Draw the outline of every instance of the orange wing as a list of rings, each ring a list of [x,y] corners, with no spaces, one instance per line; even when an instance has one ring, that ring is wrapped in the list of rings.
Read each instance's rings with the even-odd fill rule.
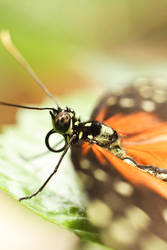
[[[160,238],[167,243],[167,232],[166,215],[164,218],[164,212],[167,208],[167,183],[145,172],[138,168],[126,163],[99,146],[84,142],[72,147],[72,159],[75,167],[80,177],[89,196],[89,200],[101,202],[107,206],[107,208],[111,210],[112,218],[108,218],[106,226],[98,227],[99,232],[102,232],[102,241],[111,247],[122,249],[141,249],[142,244],[148,239],[147,245],[150,245],[150,239],[154,236],[158,239]],[[167,88],[160,85],[159,82],[154,84],[145,81],[143,85],[132,85],[118,93],[107,93],[99,102],[92,114],[90,120],[97,120],[110,126],[116,130],[121,138],[122,147],[125,149],[127,154],[143,165],[151,165],[163,168],[167,168],[167,99]],[[129,243],[120,245],[119,237],[113,237],[111,233],[114,227],[117,223],[123,229],[125,225],[125,236],[126,234],[126,228],[132,228],[130,232],[134,232],[135,238]],[[149,224],[143,223],[143,215],[147,215],[149,219]],[[135,221],[140,221],[140,227],[134,226]],[[130,216],[137,210],[137,216]],[[128,183],[133,183],[133,188],[130,184]]]
[[[152,113],[142,112],[126,115],[118,114],[104,121],[104,124],[110,126],[116,130],[122,138],[122,146],[126,151],[127,154],[140,164],[145,165],[152,165],[161,168],[167,168],[167,123],[162,121]],[[159,194],[167,200],[167,183],[161,180],[146,173],[134,166],[128,164],[116,157],[108,151],[94,144],[92,145],[84,141],[82,148],[83,155],[86,155],[90,149],[92,150],[98,160],[104,168],[108,162],[130,182],[136,185],[141,185],[146,187],[154,191]],[[97,117],[101,122],[105,115],[106,109],[103,109]]]
[[[99,161],[102,165],[104,169],[108,162],[120,173],[130,182],[135,185],[141,185],[152,190],[160,195],[164,198],[167,199],[167,183],[143,171],[136,167],[131,165],[124,162],[120,159],[112,154],[108,151],[95,144],[91,145],[89,143],[85,142],[84,144],[83,142],[83,155],[85,152],[85,148],[93,150],[93,152],[96,156]],[[161,167],[163,168],[167,162],[167,159],[157,158],[153,155],[155,154],[149,154],[147,151],[146,153],[139,150],[133,151],[134,150],[130,150],[126,153],[131,153],[129,155],[133,157],[136,161],[136,156],[141,155],[141,156],[139,160],[146,162],[143,160],[147,159],[148,163],[146,164],[151,165],[150,161],[149,163],[150,158],[152,162],[156,165],[155,162],[161,164],[160,168]]]

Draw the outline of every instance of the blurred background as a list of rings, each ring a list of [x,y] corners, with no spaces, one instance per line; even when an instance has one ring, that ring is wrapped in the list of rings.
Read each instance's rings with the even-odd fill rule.
[[[87,0],[70,1],[64,0],[50,0],[46,1],[38,0],[35,1],[31,0],[0,0],[0,29],[9,29],[16,45],[29,62],[40,77],[44,81],[51,92],[57,96],[68,94],[81,91],[85,88],[89,91],[103,87],[104,89],[113,88],[117,85],[126,84],[137,77],[150,77],[154,79],[161,77],[167,80],[167,2],[163,0],[150,0],[146,1],[142,0],[111,1]],[[51,242],[51,246],[47,249],[79,249],[78,238],[71,233],[56,228],[30,212],[27,217],[27,210],[18,204],[13,206],[13,201],[1,192],[0,196],[1,202],[5,207],[1,206],[1,215],[3,218],[3,228],[4,238],[4,244],[2,249],[11,249],[10,245],[7,239],[16,228],[20,228],[15,236],[16,241],[13,241],[12,249],[22,249],[27,243],[26,234],[28,239],[32,238],[29,234],[34,227],[39,229],[32,233],[35,233],[34,241],[46,237],[46,242]],[[27,74],[0,45],[0,100],[11,102],[16,102],[20,104],[27,103],[39,103],[43,100],[45,96],[39,88]],[[0,124],[11,123],[15,121],[15,110],[11,109],[0,108]],[[61,236],[61,243],[59,248],[54,247]],[[25,230],[22,236],[22,240],[20,242],[20,231]],[[36,248],[32,244],[31,249],[38,249],[36,244]],[[23,219],[24,217],[25,222],[24,226],[22,225]],[[9,235],[9,229],[14,228]]]
[[[0,29],[9,29],[16,45],[27,59],[40,77],[47,85],[48,87],[56,96],[90,87],[96,88],[100,85],[105,88],[112,87],[112,84],[128,82],[139,76],[158,77],[167,77],[167,14],[166,10],[167,6],[167,2],[162,0],[158,2],[155,0],[120,1],[96,0],[92,1],[88,0],[81,1],[53,0],[44,1],[40,0],[32,1],[19,0],[15,1],[9,0],[0,0]],[[44,96],[42,92],[34,82],[0,45],[0,98],[7,101],[11,101],[19,100],[19,103],[34,103],[40,102]],[[10,115],[0,116],[0,122],[11,122],[14,117],[14,110],[9,110]]]

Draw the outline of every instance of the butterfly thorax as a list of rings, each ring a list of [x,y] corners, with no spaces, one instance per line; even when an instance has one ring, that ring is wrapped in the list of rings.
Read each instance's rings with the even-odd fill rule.
[[[96,144],[106,149],[118,157],[122,159],[123,159],[127,156],[126,155],[125,151],[121,148],[120,139],[117,133],[113,128],[106,125],[100,122],[94,120],[94,121],[81,122],[79,118],[76,117],[75,113],[72,109],[66,108],[64,109],[60,109],[54,113],[50,112],[52,119],[52,121],[55,132],[63,135],[67,143],[74,134],[77,136],[73,142],[74,145],[80,141],[86,141],[90,143],[91,144]]]
[[[116,131],[110,127],[104,124],[97,121],[90,121],[82,123],[79,124],[80,132],[80,138],[83,140],[87,141],[92,144],[96,144],[106,149],[115,155],[122,159],[125,155],[125,151],[121,148],[120,139]],[[82,134],[82,138],[81,136]]]

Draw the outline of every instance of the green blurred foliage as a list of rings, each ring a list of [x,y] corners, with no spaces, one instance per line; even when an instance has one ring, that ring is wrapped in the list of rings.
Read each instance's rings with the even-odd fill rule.
[[[166,15],[167,17],[166,11],[167,3],[162,0],[158,2],[154,0],[145,1],[141,0],[113,1],[86,0],[78,1],[74,0],[70,1],[64,0],[53,0],[45,1],[39,0],[33,1],[19,0],[15,1],[9,0],[1,0],[0,7],[0,27],[10,29],[12,33],[14,33],[16,41],[31,53],[39,51],[41,46],[47,46],[42,56],[48,56],[49,51],[51,55],[54,50],[52,46],[58,49],[63,49],[69,46],[79,46],[104,49],[113,45],[144,38],[146,40],[151,38],[156,41],[157,35],[161,33],[161,36],[166,37],[167,33],[164,33],[167,24]],[[32,47],[34,48],[33,52],[28,50]],[[28,38],[28,45],[25,44]]]
[[[157,63],[161,62],[166,65],[167,51],[166,47],[167,39],[167,31],[166,33],[167,21],[166,15],[167,2],[163,0],[158,1],[154,0],[138,0],[134,1],[106,0],[101,1],[97,0],[73,0],[69,1],[65,0],[50,0],[46,1],[40,0],[32,1],[34,0],[0,0],[0,29],[9,29],[15,43],[52,92],[57,95],[65,93],[91,85],[95,86],[100,84],[106,87],[111,86],[111,82],[121,78],[121,81],[126,81],[140,75],[147,75],[147,69],[150,75],[157,67]],[[44,95],[25,72],[21,68],[6,52],[0,45],[0,99],[11,101],[28,102],[39,102]],[[158,74],[167,71],[163,69],[156,72]]]
[[[45,146],[43,143],[43,139],[47,131],[50,130],[51,122],[48,116],[48,113],[30,111],[28,110],[21,110],[17,116],[17,125],[7,126],[3,129],[3,133],[0,137],[0,187],[17,200],[22,196],[28,195],[41,186],[41,184],[53,170],[55,166],[55,162],[60,159],[60,154],[52,154],[48,153],[31,161],[27,160],[30,156],[39,154],[40,146],[42,151],[40,152],[46,152]],[[32,199],[20,202],[24,205],[45,219],[70,230],[77,234],[81,238],[88,241],[99,242],[99,237],[97,233],[97,229],[89,223],[86,213],[86,207],[88,200],[79,179],[76,174],[71,165],[69,154],[64,159],[61,165],[60,171],[56,174],[41,193]],[[81,108],[83,111],[86,103],[81,101],[88,95],[86,94],[82,94],[73,100],[73,96],[61,101],[67,103],[72,101],[75,107],[77,102],[78,104],[77,98],[82,102]],[[86,107],[91,107],[94,98],[90,95],[91,102]],[[57,141],[61,138],[60,137],[53,138]],[[39,130],[39,124],[42,124],[41,128]]]

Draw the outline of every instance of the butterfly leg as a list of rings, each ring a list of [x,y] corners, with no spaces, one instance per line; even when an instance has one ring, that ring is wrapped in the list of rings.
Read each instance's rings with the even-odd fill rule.
[[[56,173],[63,159],[71,145],[73,140],[76,138],[76,137],[75,133],[71,138],[69,142],[66,146],[56,166],[54,170],[53,171],[46,180],[40,188],[34,193],[32,195],[23,197],[18,200],[20,201],[30,199],[35,196],[42,191],[47,184],[55,173]]]

